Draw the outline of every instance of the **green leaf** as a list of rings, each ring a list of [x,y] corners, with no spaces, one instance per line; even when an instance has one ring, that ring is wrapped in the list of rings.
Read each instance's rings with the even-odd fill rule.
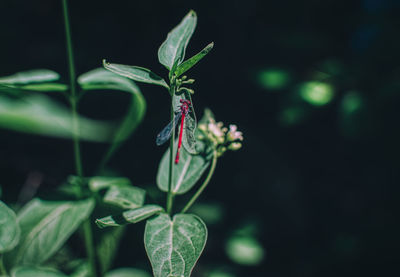
[[[102,272],[108,271],[112,265],[114,259],[116,255],[120,241],[123,235],[126,228],[124,226],[119,228],[109,228],[101,231],[101,235],[100,240],[96,247],[97,255],[100,267]]]
[[[163,208],[157,205],[145,205],[143,207],[123,212],[121,215],[104,217],[96,220],[96,224],[101,228],[124,225],[130,223],[136,223],[141,221],[161,212],[163,212]]]
[[[159,48],[158,53],[159,62],[165,66],[169,70],[173,69],[174,64],[179,65],[184,59],[186,48],[193,33],[195,29],[197,22],[197,17],[195,12],[191,10],[183,19],[168,35],[166,39]]]
[[[131,79],[140,82],[159,85],[169,89],[169,87],[165,80],[150,70],[142,67],[125,65],[105,62],[107,61],[103,59],[103,65],[106,69],[111,71],[117,74]]]
[[[61,83],[30,83],[32,84],[20,85],[6,85],[0,84],[0,91],[10,93],[8,94],[20,95],[24,93],[39,92],[64,92],[68,90],[70,88],[66,85]]]
[[[175,72],[175,75],[178,77],[194,66],[196,64],[204,57],[210,52],[214,45],[213,41],[212,43],[208,44],[205,48],[195,55],[178,66]]]
[[[86,186],[87,182],[85,178],[77,176],[71,175],[70,175],[65,182],[58,186],[57,191],[64,195],[68,197],[72,197],[74,199],[79,199],[83,197],[82,192],[82,186]],[[89,196],[90,192],[85,190],[84,195]]]
[[[81,75],[78,79],[78,82],[83,90],[117,90],[127,92],[131,94],[131,100],[129,108],[119,128],[115,134],[113,140],[113,147],[116,148],[118,144],[127,139],[130,135],[138,126],[142,121],[144,117],[146,109],[146,102],[140,90],[134,82],[102,68],[98,68]]]
[[[11,85],[24,85],[32,83],[36,83],[49,82],[57,80],[60,78],[59,74],[53,71],[45,69],[34,69],[36,70],[31,70],[27,71],[19,72],[9,76],[1,77],[0,78],[0,84]]]
[[[49,92],[66,91],[69,89],[68,85],[60,83],[40,83],[36,84],[30,84],[18,87],[24,90],[34,91]]]
[[[107,151],[99,167],[102,168],[116,150],[121,146],[122,142],[129,138],[131,134],[135,131],[144,118],[146,107],[146,102],[141,92],[134,82],[126,78],[102,68],[97,68],[82,75],[78,78],[78,82],[83,90],[117,90],[127,92],[131,94],[131,101],[128,110],[113,137],[111,145]]]
[[[11,277],[67,277],[67,276],[60,272],[54,269],[48,268],[41,268],[24,266],[22,267],[18,267],[12,270],[11,275]]]
[[[111,271],[105,274],[105,277],[151,277],[151,275],[145,271],[139,269],[131,268],[120,268]]]
[[[188,153],[185,149],[181,149],[180,159],[178,164],[174,164],[174,171],[172,183],[172,194],[183,194],[190,190],[196,183],[201,177],[204,172],[210,164],[210,160],[204,156],[200,155],[192,155]],[[157,185],[161,191],[168,192],[169,169],[170,163],[170,152],[168,147],[168,149],[163,156],[159,165],[157,176]],[[177,144],[176,142],[174,149],[174,153],[176,153]]]
[[[34,199],[27,204],[18,214],[17,219],[21,229],[21,237],[19,245],[12,251],[6,254],[6,260],[13,265],[36,264],[40,264],[44,262],[54,254],[65,242],[75,230],[79,227],[82,222],[88,218],[94,206],[94,201],[91,199],[79,201],[46,201],[38,199]]]
[[[144,238],[146,251],[152,265],[154,277],[167,277],[172,276],[189,277],[194,266],[204,249],[207,238],[207,229],[204,223],[199,217],[189,214],[179,214],[175,215],[172,222],[168,214],[159,214],[161,215],[147,221],[146,225]]]
[[[14,212],[4,203],[0,200],[0,257],[4,253],[11,250],[18,244],[20,236],[20,229],[17,223],[16,216]]]
[[[118,186],[130,186],[131,184],[130,180],[128,178],[120,177],[112,177],[98,176],[94,176],[96,177],[91,177],[88,181],[88,185],[91,191],[96,192],[110,187],[115,185]]]
[[[107,191],[103,199],[104,202],[110,204],[118,206],[124,209],[133,209],[141,207],[143,205],[146,191],[140,188],[132,186],[126,186],[112,185]]]
[[[74,131],[70,109],[50,99],[52,98],[43,95],[30,95],[30,96],[18,99],[2,96],[0,96],[0,127],[20,132],[49,136],[65,138],[72,138]],[[80,129],[76,135],[84,140],[102,142],[110,140],[110,133],[113,129],[112,125],[108,123],[94,120],[79,115]]]
[[[73,272],[69,277],[90,277],[91,270],[90,266],[88,262],[83,262],[75,268]]]
[[[185,116],[184,129],[182,137],[182,143],[185,150],[187,151],[191,154],[198,154],[196,147],[195,131],[196,131],[197,124],[195,115],[193,111],[190,115],[190,112],[186,118]]]

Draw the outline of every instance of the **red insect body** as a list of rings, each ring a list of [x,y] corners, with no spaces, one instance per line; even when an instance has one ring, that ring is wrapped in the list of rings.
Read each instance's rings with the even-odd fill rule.
[[[182,139],[184,124],[185,118],[189,111],[189,106],[191,103],[190,101],[181,99],[180,102],[182,104],[180,108],[181,110],[181,122],[179,138],[178,143],[178,147],[175,160],[175,164],[177,164],[179,163],[180,151],[182,143]]]
[[[178,164],[180,155],[180,151],[182,142],[182,138],[183,132],[184,122],[186,114],[187,113],[182,112],[181,124],[179,138],[177,151],[175,160],[175,164]]]

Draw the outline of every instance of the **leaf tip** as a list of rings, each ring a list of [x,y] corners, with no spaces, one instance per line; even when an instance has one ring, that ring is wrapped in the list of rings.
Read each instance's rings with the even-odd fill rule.
[[[106,226],[105,225],[101,220],[97,219],[96,218],[95,223],[100,229],[102,229]]]
[[[190,10],[189,13],[189,15],[193,17],[197,17],[197,15],[195,11],[194,10]]]
[[[204,54],[208,54],[213,48],[214,46],[214,42],[212,42],[208,44],[202,51]]]

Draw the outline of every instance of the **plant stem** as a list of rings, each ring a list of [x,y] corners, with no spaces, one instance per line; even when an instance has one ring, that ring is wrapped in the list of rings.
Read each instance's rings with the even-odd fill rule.
[[[217,153],[214,149],[213,155],[213,159],[212,162],[211,167],[207,176],[203,183],[199,188],[197,192],[194,194],[190,200],[182,210],[181,213],[185,213],[194,203],[207,186],[215,170],[217,162]]]
[[[80,152],[79,133],[79,125],[77,113],[77,101],[76,84],[75,80],[76,78],[74,60],[74,56],[73,52],[71,35],[69,19],[67,3],[67,0],[63,0],[63,6],[64,22],[66,38],[68,63],[70,82],[70,89],[71,93],[70,98],[72,114],[73,134],[73,138],[75,162],[76,171],[78,176],[83,177],[83,172]]]
[[[72,98],[71,101],[72,118],[73,130],[73,147],[74,151],[75,163],[76,172],[79,177],[83,177],[83,171],[81,157],[80,145],[79,136],[79,122],[77,112],[77,100]]]
[[[79,122],[78,118],[77,109],[78,99],[76,91],[76,78],[72,42],[69,19],[67,3],[67,0],[63,0],[63,11],[65,31],[67,47],[68,65],[69,69],[70,85],[70,89],[71,93],[70,97],[72,117],[73,133],[73,147],[74,151],[75,163],[76,172],[79,177],[83,177],[83,170],[82,166],[80,146],[79,135]],[[93,236],[89,219],[88,219],[83,222],[82,228],[83,227],[84,236],[86,251],[90,265],[91,271],[93,277],[99,276],[97,272],[96,261],[96,257],[94,245],[93,240]],[[81,191],[83,192],[83,187],[81,187]]]
[[[106,165],[116,150],[119,146],[120,145],[116,143],[112,143],[112,144],[109,148],[106,153],[101,160],[96,170],[97,174],[102,174],[103,171]]]
[[[91,268],[93,275],[93,276],[97,276],[96,257],[95,249],[93,240],[93,236],[91,224],[89,220],[85,220],[82,224],[83,232],[84,233],[86,253],[89,259]]]
[[[0,254],[0,276],[8,276],[3,261],[3,256],[4,255]]]
[[[174,196],[172,193],[173,170],[174,168],[174,154],[175,134],[175,128],[173,128],[172,131],[170,142],[170,164],[169,168],[168,189],[167,200],[166,209],[168,214],[171,214],[173,202],[173,198]],[[172,98],[171,105],[171,122],[173,122],[175,118],[174,106],[175,88],[175,84],[171,84],[171,100]]]

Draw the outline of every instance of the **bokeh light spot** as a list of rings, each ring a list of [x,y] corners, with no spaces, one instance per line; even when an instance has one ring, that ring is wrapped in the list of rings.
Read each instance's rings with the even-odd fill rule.
[[[210,277],[235,277],[235,275],[233,275],[233,274],[223,270],[218,269],[220,270],[215,270],[211,271],[208,275]]]
[[[362,99],[358,92],[350,91],[352,92],[349,92],[343,97],[341,105],[344,113],[349,114],[353,113],[360,109],[362,105]]]
[[[204,203],[206,204],[200,203],[198,203],[192,207],[192,212],[200,217],[208,224],[215,224],[221,221],[223,217],[223,208],[221,205],[213,203]]]
[[[304,117],[305,113],[303,108],[301,107],[290,107],[286,108],[282,111],[281,112],[279,116],[279,120],[281,124],[287,126],[294,125],[302,121]]]
[[[258,73],[258,82],[263,88],[271,90],[276,90],[285,88],[288,84],[290,80],[290,76],[288,72],[284,70],[280,69],[266,69],[268,70],[263,70]]]
[[[301,98],[310,104],[316,106],[322,106],[327,104],[332,100],[334,96],[334,92],[333,87],[329,84],[323,82],[315,81],[311,81],[305,83],[301,85],[299,90]]]
[[[228,241],[226,245],[226,252],[229,258],[233,261],[239,264],[246,265],[257,265],[261,263],[264,258],[264,250],[258,241],[254,238],[250,236],[232,236]]]

